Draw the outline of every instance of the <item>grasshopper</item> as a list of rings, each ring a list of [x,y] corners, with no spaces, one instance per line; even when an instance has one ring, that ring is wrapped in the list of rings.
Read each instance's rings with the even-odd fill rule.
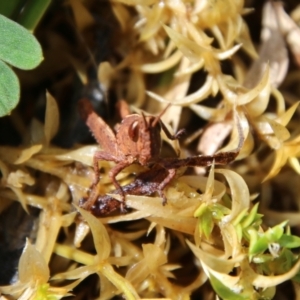
[[[161,180],[159,184],[152,185],[153,187],[152,193],[157,191],[163,200],[163,204],[167,204],[167,200],[163,192],[164,189],[175,176],[177,169],[182,167],[205,166],[210,166],[213,162],[217,165],[225,165],[234,160],[238,154],[243,144],[243,134],[239,122],[238,127],[240,139],[238,148],[233,151],[227,152],[222,152],[209,156],[204,156],[198,155],[185,158],[164,158],[160,156],[161,146],[162,142],[161,137],[161,131],[164,131],[167,137],[172,140],[178,139],[184,133],[184,129],[179,130],[174,136],[169,132],[160,118],[164,111],[158,116],[146,116],[143,114],[130,114],[128,106],[125,101],[119,101],[119,107],[120,115],[122,119],[121,123],[116,126],[114,132],[103,119],[96,114],[89,100],[84,98],[79,101],[79,109],[81,116],[84,120],[102,149],[95,152],[93,159],[93,166],[95,174],[95,178],[92,184],[92,191],[89,198],[83,205],[84,208],[89,209],[93,206],[97,197],[95,188],[99,181],[99,169],[98,162],[102,160],[111,161],[117,163],[109,172],[109,177],[122,198],[121,209],[124,212],[125,192],[115,178],[123,169],[132,164],[139,164],[143,166],[150,167],[162,168],[167,171],[164,178],[160,178]],[[155,172],[150,172],[150,180],[155,181]]]

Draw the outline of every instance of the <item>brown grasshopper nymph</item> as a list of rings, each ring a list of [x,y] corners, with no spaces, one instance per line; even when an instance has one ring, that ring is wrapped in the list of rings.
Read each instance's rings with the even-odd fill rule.
[[[119,102],[119,107],[122,119],[122,121],[115,129],[116,133],[95,113],[91,104],[87,99],[82,99],[79,104],[81,114],[102,149],[94,153],[93,164],[95,173],[95,177],[90,195],[86,202],[82,205],[85,209],[90,210],[96,201],[98,196],[96,190],[96,186],[99,181],[99,168],[98,163],[100,160],[113,161],[117,164],[110,170],[108,174],[116,188],[115,193],[121,195],[123,201],[120,206],[122,212],[124,212],[125,193],[135,192],[133,193],[150,194],[156,192],[163,198],[163,204],[166,204],[167,200],[163,191],[164,189],[176,175],[176,170],[182,167],[209,166],[214,163],[217,165],[225,165],[234,160],[239,153],[244,141],[242,128],[237,114],[237,126],[239,137],[238,147],[232,151],[222,152],[207,156],[203,155],[197,155],[184,158],[166,158],[160,157],[161,143],[161,131],[162,129],[170,140],[178,139],[185,131],[181,130],[174,135],[170,134],[166,127],[160,118],[164,111],[158,117],[135,114],[129,114],[129,109],[125,101]],[[135,184],[124,191],[116,179],[116,177],[124,168],[135,163],[149,167],[153,167],[153,171],[146,171],[145,175],[141,175],[142,180],[137,180]]]
[[[102,160],[111,161],[117,163],[109,172],[108,174],[114,185],[120,192],[123,202],[125,201],[125,194],[115,177],[125,168],[134,163],[144,166],[148,166],[160,162],[161,138],[161,130],[163,130],[169,139],[176,140],[185,132],[181,130],[174,135],[169,132],[166,127],[160,119],[161,113],[158,117],[135,114],[123,115],[122,112],[130,111],[121,107],[128,105],[123,101],[119,103],[122,120],[120,124],[116,127],[116,134],[104,121],[104,120],[95,113],[91,104],[88,99],[81,99],[79,102],[80,113],[82,117],[86,122],[96,140],[103,149],[95,152],[93,160],[93,165],[95,173],[95,178],[92,187],[95,188],[99,181],[99,169],[98,162]],[[160,190],[165,204],[166,200],[162,192],[163,187],[175,176],[175,170],[168,167],[168,175],[162,183]],[[95,200],[96,196],[92,189],[91,196],[83,206],[89,209]]]

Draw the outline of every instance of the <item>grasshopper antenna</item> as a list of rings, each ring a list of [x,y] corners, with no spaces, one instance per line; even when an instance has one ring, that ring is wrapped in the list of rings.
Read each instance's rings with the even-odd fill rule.
[[[151,124],[152,127],[155,127],[157,123],[159,123],[162,116],[171,105],[171,103],[168,103],[168,104],[162,111],[153,121]]]
[[[148,131],[149,127],[149,125],[148,127],[149,123],[148,125],[144,112],[141,112],[142,117],[145,125],[145,129],[146,127]]]

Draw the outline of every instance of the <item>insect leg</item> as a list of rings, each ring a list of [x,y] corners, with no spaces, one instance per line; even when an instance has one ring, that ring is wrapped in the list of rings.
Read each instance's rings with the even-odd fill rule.
[[[96,151],[93,158],[93,166],[95,174],[95,177],[92,186],[93,186],[97,185],[99,181],[100,171],[98,164],[99,161],[103,160],[107,161],[111,161],[118,162],[119,160],[118,158],[110,153],[102,151]]]
[[[160,165],[169,170],[176,169],[183,167],[190,167],[199,166],[206,167],[211,166],[214,162],[216,166],[217,165],[224,165],[228,164],[233,161],[239,153],[238,151],[233,151],[229,152],[222,152],[212,155],[204,156],[206,155],[198,155],[180,159],[181,158],[169,158],[161,159],[159,162]]]
[[[185,133],[185,129],[180,129],[176,134],[172,135],[169,131],[165,125],[162,121],[158,122],[160,123],[162,129],[166,135],[169,139],[174,140],[178,139]]]
[[[83,98],[78,101],[80,115],[87,125],[98,143],[104,151],[113,155],[117,155],[118,150],[116,138],[114,133],[111,128],[107,125],[103,119],[96,114],[92,105],[88,99]]]
[[[114,167],[110,170],[108,174],[114,185],[119,192],[120,192],[122,199],[121,207],[120,208],[122,212],[125,212],[124,204],[125,202],[125,195],[124,191],[119,183],[116,179],[116,176],[124,169],[128,166],[132,164],[132,161],[125,160],[125,161],[120,162]]]
[[[80,203],[81,208],[82,207],[86,210],[90,210],[96,201],[98,196],[97,186],[95,185],[96,186],[92,186],[90,193],[88,197],[85,202],[81,205]]]
[[[163,205],[167,204],[167,199],[163,191],[164,189],[175,176],[176,174],[176,169],[170,169],[169,168],[167,177],[165,177],[163,181],[159,184],[158,189],[159,196],[163,198],[163,202],[162,203]]]
[[[82,206],[84,209],[89,210],[94,204],[98,196],[97,185],[99,183],[100,177],[100,172],[98,164],[98,162],[102,160],[111,161],[117,161],[116,157],[108,153],[101,151],[96,151],[93,158],[94,179],[91,186],[91,190],[88,198],[84,204]]]

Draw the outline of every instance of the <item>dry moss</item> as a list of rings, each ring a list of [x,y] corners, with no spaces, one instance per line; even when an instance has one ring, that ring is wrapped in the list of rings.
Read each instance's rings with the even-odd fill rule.
[[[76,299],[116,299],[119,295],[127,299],[211,299],[216,292],[223,299],[273,299],[278,285],[292,279],[297,296],[300,264],[298,252],[291,250],[300,246],[300,239],[297,235],[299,224],[299,194],[296,188],[299,183],[300,134],[297,127],[299,90],[290,87],[299,79],[298,66],[291,60],[289,71],[287,49],[290,45],[278,23],[269,22],[274,14],[280,18],[286,17],[280,5],[265,4],[263,30],[273,32],[271,36],[263,35],[258,53],[251,39],[244,15],[254,13],[240,1],[191,1],[121,0],[111,2],[113,12],[120,26],[115,49],[111,50],[113,59],[98,66],[98,76],[107,89],[113,90],[117,98],[123,98],[133,105],[131,109],[156,114],[169,103],[173,104],[163,116],[163,121],[175,131],[184,123],[189,135],[185,143],[171,143],[171,148],[182,157],[196,153],[195,139],[199,139],[199,147],[214,144],[212,151],[228,151],[236,148],[239,141],[234,116],[240,120],[245,141],[237,161],[224,169],[211,168],[206,177],[199,168],[195,168],[193,175],[183,175],[185,170],[179,170],[176,179],[165,190],[169,204],[162,206],[161,198],[154,196],[127,195],[126,204],[130,211],[126,214],[117,213],[97,218],[79,207],[79,200],[86,195],[93,179],[92,160],[97,145],[75,146],[69,150],[52,146],[51,141],[59,129],[59,111],[55,99],[48,93],[44,125],[33,119],[29,128],[14,122],[27,139],[20,147],[0,146],[1,194],[0,210],[4,211],[14,201],[18,201],[26,211],[31,207],[40,209],[35,236],[27,241],[18,266],[18,281],[0,288],[1,293],[19,299],[60,299],[73,293]],[[91,14],[91,2],[70,1],[78,28],[84,36],[85,30],[95,22]],[[112,163],[100,162],[102,170],[99,188],[99,194],[111,193],[113,188],[107,175]],[[138,166],[131,166],[118,175],[118,180],[124,185],[134,180],[133,175],[144,171]],[[84,81],[88,79],[72,56],[72,63]],[[291,13],[296,30],[299,7]],[[204,137],[206,132],[212,132],[206,140],[199,138],[199,128]],[[98,275],[91,286],[88,281],[92,274]],[[271,53],[270,43],[276,46],[276,54]],[[227,65],[231,71],[225,71]]]

